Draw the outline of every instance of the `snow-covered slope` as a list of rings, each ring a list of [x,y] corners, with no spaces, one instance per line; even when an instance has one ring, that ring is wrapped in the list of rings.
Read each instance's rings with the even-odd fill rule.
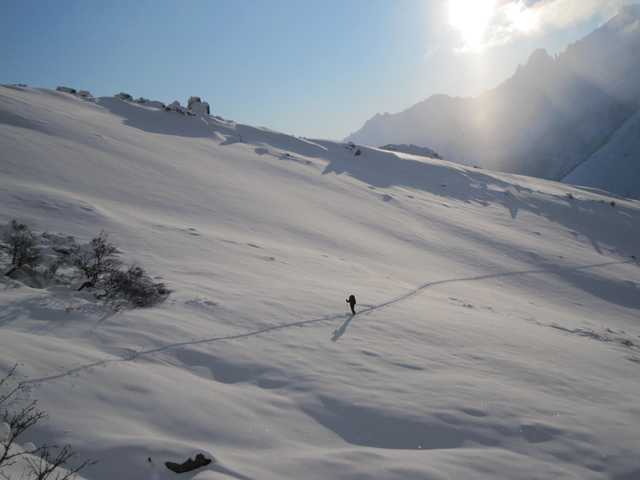
[[[29,440],[71,444],[83,456],[100,460],[84,474],[93,480],[173,478],[161,462],[180,461],[199,450],[215,456],[215,464],[178,478],[211,479],[594,479],[630,480],[640,475],[639,447],[640,268],[630,256],[639,254],[640,203],[612,199],[562,184],[462,167],[457,164],[359,146],[360,156],[342,143],[302,139],[209,117],[188,117],[110,98],[85,101],[68,94],[34,89],[0,87],[0,223],[18,216],[40,231],[47,230],[89,239],[103,228],[120,247],[126,260],[137,260],[175,291],[165,303],[153,308],[113,312],[84,293],[56,287],[38,291],[4,279],[0,285],[0,371],[16,362],[49,418]],[[352,292],[358,297],[359,315],[348,317],[344,298]]]
[[[432,147],[446,158],[467,164],[478,164],[491,169],[560,180],[599,149],[636,111],[640,102],[640,10],[637,5],[623,9],[611,20],[554,58],[543,50],[536,50],[525,65],[519,67],[513,76],[495,88],[474,98],[457,98],[441,95],[431,97],[399,113],[374,116],[346,140],[375,146],[390,143],[412,143]]]
[[[413,155],[421,156],[429,158],[441,159],[441,157],[438,153],[431,149],[427,147],[423,147],[415,145],[409,145],[403,144],[399,145],[395,144],[388,144],[383,146],[379,147],[380,149],[395,152],[405,153]]]
[[[593,187],[624,196],[635,198],[640,198],[640,110],[626,122],[612,137],[609,142],[562,180],[568,183]]]

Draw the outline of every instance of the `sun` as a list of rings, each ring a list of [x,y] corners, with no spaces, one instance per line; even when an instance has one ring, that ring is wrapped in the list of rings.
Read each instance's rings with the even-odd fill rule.
[[[449,22],[451,26],[459,32],[462,38],[464,50],[479,51],[483,50],[486,42],[486,36],[490,23],[496,12],[496,0],[449,0],[448,4],[449,8]]]

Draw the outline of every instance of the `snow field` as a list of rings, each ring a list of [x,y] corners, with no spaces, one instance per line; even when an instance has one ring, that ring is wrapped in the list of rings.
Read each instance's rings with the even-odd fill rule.
[[[84,474],[87,479],[174,478],[162,465],[165,460],[180,461],[201,451],[217,459],[211,466],[183,477],[198,479],[329,479],[567,478],[628,480],[639,474],[638,394],[640,271],[634,259],[640,235],[639,203],[617,199],[613,208],[607,195],[537,179],[503,174],[364,147],[358,157],[341,143],[302,139],[210,117],[192,118],[107,97],[88,102],[66,94],[28,88],[0,88],[0,223],[18,216],[37,230],[73,235],[84,242],[104,228],[121,249],[126,260],[138,261],[175,291],[164,304],[154,308],[113,312],[86,293],[59,287],[36,290],[5,280],[0,285],[0,370],[16,363],[49,418],[28,441],[72,444],[82,456],[100,460]],[[344,299],[355,292],[360,313],[350,319]]]

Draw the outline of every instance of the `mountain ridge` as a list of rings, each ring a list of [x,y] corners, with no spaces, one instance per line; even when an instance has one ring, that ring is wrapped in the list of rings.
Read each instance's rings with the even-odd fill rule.
[[[464,98],[441,95],[434,95],[396,114],[377,115],[368,120],[361,129],[348,136],[347,140],[365,144],[408,143],[426,146],[440,152],[445,158],[465,164],[478,163],[487,168],[557,180],[561,179],[605,145],[619,128],[636,113],[640,104],[640,64],[636,53],[640,48],[640,9],[633,5],[584,38],[570,45],[560,54],[551,57],[543,48],[533,52],[526,63],[519,66],[514,74],[496,87],[474,98]]]

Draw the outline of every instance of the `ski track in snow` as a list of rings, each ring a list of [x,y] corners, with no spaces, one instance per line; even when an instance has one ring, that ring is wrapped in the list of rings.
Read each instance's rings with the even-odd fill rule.
[[[345,318],[354,317],[348,313],[329,315],[312,319],[275,325],[252,331],[230,335],[211,337],[168,344],[150,349],[134,351],[126,356],[99,360],[72,368],[56,374],[22,381],[21,385],[36,385],[70,376],[96,367],[105,366],[112,363],[132,362],[140,358],[174,349],[196,345],[247,338],[279,330],[297,327],[302,327],[317,323]],[[358,316],[367,315],[409,299],[432,287],[452,283],[472,281],[478,281],[509,276],[522,275],[556,273],[565,270],[584,270],[608,266],[632,263],[632,261],[615,261],[603,263],[571,267],[560,267],[554,270],[550,269],[540,269],[505,272],[468,277],[428,282],[421,285],[406,293],[379,304],[370,306],[357,312]],[[339,339],[345,331],[338,334],[334,333],[333,341]],[[555,327],[559,330],[569,331],[568,330]]]

